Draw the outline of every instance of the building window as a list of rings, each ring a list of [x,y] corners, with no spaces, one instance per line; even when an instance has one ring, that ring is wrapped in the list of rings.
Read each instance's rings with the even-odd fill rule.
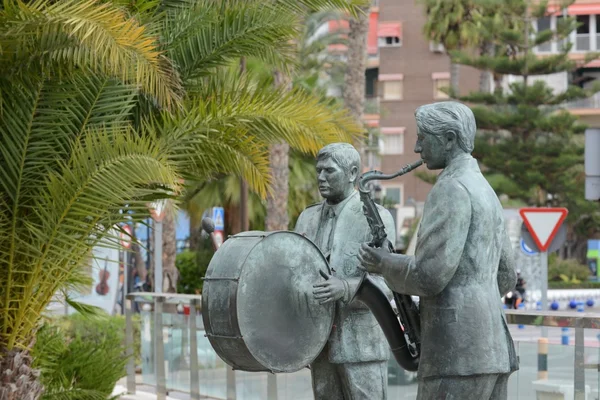
[[[541,32],[552,29],[551,28],[551,18],[549,17],[545,17],[537,19],[537,32]],[[540,52],[550,52],[552,49],[552,43],[553,42],[549,41],[548,42],[541,44],[537,47],[537,51]]]
[[[404,135],[405,127],[382,127],[381,130],[380,153],[386,155],[404,154]]]
[[[432,73],[433,87],[433,98],[437,100],[448,99],[450,96],[442,91],[443,88],[448,88],[450,85],[450,74],[445,72],[440,73]]]
[[[383,81],[383,100],[403,100],[403,81]]]
[[[402,45],[402,27],[400,22],[380,22],[378,28],[377,34],[378,38],[378,47],[394,47]]]
[[[384,187],[383,201],[382,203],[386,206],[398,206],[402,205],[402,187]]]
[[[383,100],[403,100],[403,74],[379,74],[378,81],[381,82],[381,95]]]
[[[579,26],[576,31],[576,40],[575,47],[577,51],[590,51],[590,15],[579,15],[575,18]]]
[[[595,31],[596,39],[596,49],[600,49],[600,14],[597,14],[592,17],[595,17],[596,27]]]
[[[434,53],[443,53],[445,52],[445,48],[443,44],[435,42],[436,41],[430,41],[429,46],[430,51]]]

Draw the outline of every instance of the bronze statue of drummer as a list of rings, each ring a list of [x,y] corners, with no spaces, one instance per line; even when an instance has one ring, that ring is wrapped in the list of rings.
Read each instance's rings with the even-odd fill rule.
[[[303,234],[314,242],[329,261],[332,274],[315,283],[313,293],[316,300],[325,305],[335,303],[334,323],[329,339],[321,352],[311,364],[312,383],[315,400],[387,399],[387,364],[389,357],[389,346],[381,329],[371,311],[362,303],[354,299],[363,274],[359,266],[357,254],[361,244],[371,239],[370,229],[362,210],[362,204],[355,188],[360,170],[360,155],[352,145],[345,143],[335,143],[326,146],[318,152],[316,168],[319,190],[325,201],[307,207],[301,214],[295,227],[295,232]],[[389,239],[394,245],[395,229],[391,214],[382,207],[378,207],[387,232],[391,233]],[[391,300],[392,294],[381,276],[373,275],[373,280]]]

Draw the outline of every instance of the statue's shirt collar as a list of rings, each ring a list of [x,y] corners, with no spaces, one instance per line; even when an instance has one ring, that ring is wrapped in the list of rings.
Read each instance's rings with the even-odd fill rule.
[[[459,171],[467,169],[472,169],[479,170],[477,160],[470,155],[471,154],[465,154],[456,157],[450,161],[449,165],[445,167],[438,177],[438,180],[448,178],[453,176]]]

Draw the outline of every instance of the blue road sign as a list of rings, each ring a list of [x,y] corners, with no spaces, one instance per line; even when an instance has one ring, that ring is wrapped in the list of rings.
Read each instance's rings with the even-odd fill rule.
[[[520,240],[520,246],[523,253],[530,256],[536,255],[537,253],[536,251],[532,249],[526,244],[524,239],[522,237]]]
[[[223,231],[224,229],[224,209],[221,207],[213,207],[212,212],[212,218],[215,228],[213,229]]]

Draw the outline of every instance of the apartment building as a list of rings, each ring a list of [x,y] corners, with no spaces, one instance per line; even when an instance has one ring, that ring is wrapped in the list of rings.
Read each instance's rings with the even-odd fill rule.
[[[366,74],[368,78],[373,75],[377,77],[372,84],[367,86],[367,97],[374,96],[379,105],[379,113],[375,115],[366,114],[367,124],[378,125],[378,158],[377,162],[365,163],[367,168],[374,166],[386,173],[395,172],[403,166],[421,158],[413,151],[417,136],[414,112],[420,105],[446,100],[448,96],[439,89],[450,86],[450,61],[442,46],[431,43],[424,37],[423,28],[426,18],[424,7],[413,0],[379,0],[376,8],[377,14],[377,53],[378,59],[377,74]],[[380,181],[381,193],[386,205],[396,209],[395,217],[399,237],[405,233],[413,219],[425,200],[431,186],[419,178],[413,173],[395,179]],[[467,67],[460,67],[459,89],[462,94],[477,89],[479,84],[479,72]]]
[[[413,151],[416,140],[416,126],[413,113],[420,105],[444,100],[448,97],[439,89],[450,85],[450,61],[442,46],[430,42],[423,36],[423,28],[426,18],[423,6],[414,0],[375,0],[371,8],[368,47],[365,122],[370,129],[370,137],[368,150],[363,160],[364,170],[377,169],[390,173],[419,158]],[[600,59],[584,64],[585,55],[591,51],[600,51],[600,0],[578,0],[566,9],[560,8],[560,1],[550,2],[548,6],[548,16],[533,22],[535,30],[553,29],[564,15],[574,15],[581,26],[567,39],[574,44],[570,54],[571,58],[578,62],[578,69],[572,73],[563,73],[532,77],[531,82],[538,79],[546,81],[557,92],[565,91],[570,83],[588,88],[600,75]],[[425,200],[431,187],[412,173],[392,180],[379,182],[378,195],[385,198],[386,205],[396,209],[395,217],[399,237],[404,233]],[[567,108],[600,135],[600,94],[591,98],[569,104]],[[459,89],[462,94],[478,89],[480,72],[467,67],[461,67]],[[540,57],[548,56],[561,50],[564,43],[554,42],[540,47],[535,50]],[[503,83],[506,88],[520,77],[505,76]],[[343,53],[344,49],[332,49]]]

